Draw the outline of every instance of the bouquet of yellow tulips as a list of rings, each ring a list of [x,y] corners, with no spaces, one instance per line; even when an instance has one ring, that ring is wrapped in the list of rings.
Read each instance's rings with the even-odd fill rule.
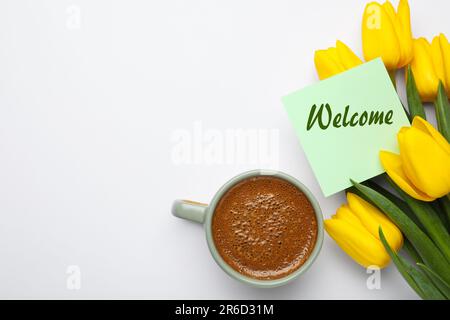
[[[362,23],[363,58],[367,61],[381,57],[394,83],[398,69],[405,68],[406,89],[411,126],[402,128],[397,135],[400,155],[380,150],[380,160],[387,173],[386,179],[396,194],[371,181],[361,184],[354,182],[347,194],[348,204],[341,206],[332,218],[324,222],[328,233],[346,253],[362,266],[367,267],[374,265],[383,268],[392,260],[401,274],[422,299],[450,299],[450,106],[448,98],[450,94],[450,44],[443,34],[435,37],[431,43],[424,38],[414,39],[411,31],[410,8],[407,0],[400,0],[397,11],[389,1],[382,4],[374,2],[368,4],[364,11]],[[315,64],[320,79],[324,79],[364,63],[361,59],[342,42],[337,41],[336,47],[317,51],[315,55]],[[426,120],[424,103],[434,102],[438,131]],[[406,252],[410,259],[405,258],[401,251]]]

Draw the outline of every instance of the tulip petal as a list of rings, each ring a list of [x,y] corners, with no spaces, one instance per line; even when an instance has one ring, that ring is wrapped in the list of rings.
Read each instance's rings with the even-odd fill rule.
[[[450,155],[450,145],[440,132],[434,128],[431,124],[422,118],[420,117],[415,117],[413,120],[412,126],[418,129],[431,136],[440,147],[449,155]]]
[[[395,21],[396,15],[395,9],[391,3],[392,2],[387,1],[386,2],[382,4],[382,6],[389,18],[392,23],[396,22]]]
[[[380,241],[363,228],[356,228],[344,220],[336,219],[331,219],[329,220],[325,220],[324,225],[327,232],[346,253],[358,263],[366,268],[372,265],[376,265],[383,269],[390,261],[390,258]]]
[[[443,82],[444,86],[446,86],[446,82],[444,68],[444,62],[442,52],[441,50],[440,37],[436,37],[432,40],[431,47],[431,54],[432,60],[434,67],[435,72],[438,78]]]
[[[444,34],[440,34],[439,38],[440,40],[440,44],[443,60],[444,75],[446,87],[447,95],[450,96],[450,44]]]
[[[422,192],[414,186],[414,185],[408,178],[404,172],[402,166],[402,162],[400,156],[390,152],[384,151],[380,151],[380,158],[382,165],[391,179],[398,185],[401,189],[412,197],[419,200],[426,201],[431,201],[435,200],[435,199]]]
[[[398,68],[401,68],[407,65],[412,61],[413,57],[413,42],[411,26],[410,17],[410,8],[407,0],[400,0],[398,7],[397,14],[397,23],[398,25],[397,34],[400,45],[401,51],[401,55],[400,60],[398,64]]]
[[[434,69],[434,65],[432,60],[431,47],[428,41],[424,38],[420,38],[413,41],[414,58],[411,63],[411,68],[415,77],[417,88],[422,100],[426,102],[432,102],[436,98],[439,81],[439,79]]]
[[[389,245],[397,251],[400,249],[403,243],[403,237],[401,232],[389,218],[388,218],[375,207],[360,197],[352,193],[347,193],[347,199],[351,210],[359,219],[364,227],[375,237],[379,240],[379,228],[382,227],[388,240]]]
[[[340,62],[335,48],[331,48],[327,50],[319,50],[315,52],[315,63],[316,69],[321,80],[325,79],[342,72],[346,70]]]
[[[353,226],[363,228],[363,226],[360,220],[350,209],[348,205],[342,205],[337,211],[333,218],[338,219],[340,219],[346,221]]]
[[[389,13],[390,9],[386,10],[387,6],[384,7],[375,2],[372,2],[367,5],[364,11],[362,26],[362,34],[364,57],[367,62],[376,58],[381,57],[385,65],[388,70],[394,70],[396,69],[400,59],[400,47],[395,29],[390,17],[393,13]]]
[[[432,136],[415,127],[411,127],[403,130],[398,134],[398,138],[400,150],[400,154],[403,170],[413,184],[424,193],[433,198],[439,198],[444,196],[450,192],[450,155],[437,143]]]
[[[346,45],[342,42],[338,40],[336,43],[337,54],[341,64],[343,65],[346,70],[350,69],[363,63],[361,59]]]

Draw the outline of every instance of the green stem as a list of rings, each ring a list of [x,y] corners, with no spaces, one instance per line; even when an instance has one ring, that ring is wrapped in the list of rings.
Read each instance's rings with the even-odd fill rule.
[[[418,253],[414,247],[411,243],[407,238],[404,238],[404,242],[403,249],[407,252],[411,259],[416,263],[423,263],[423,260]]]
[[[444,199],[438,199],[430,203],[434,210],[438,215],[442,222],[448,232],[450,232],[450,227],[448,217],[445,206],[444,201]]]
[[[446,281],[450,283],[450,273],[448,272],[450,265],[442,253],[426,233],[425,233],[402,211],[391,201],[379,193],[366,186],[355,182],[351,180],[352,184],[367,197],[382,211],[392,220],[413,245],[425,263],[431,267],[435,271]]]
[[[433,284],[423,271],[417,269],[412,266],[402,257],[397,254],[389,245],[380,226],[379,231],[379,236],[381,241],[387,252],[396,266],[398,270],[411,287],[415,290],[418,295],[424,299],[431,300],[445,300],[446,296]],[[443,279],[436,273],[432,273],[440,279]],[[446,284],[445,279],[441,283]]]
[[[409,217],[417,226],[423,230],[425,230],[424,229],[420,222],[417,218],[416,216],[411,210],[407,203],[393,194],[376,183],[370,180],[369,180],[362,184],[364,184],[383,195],[391,201]],[[388,182],[389,177],[386,173],[382,175],[384,179]]]
[[[443,208],[446,215],[447,221],[447,225],[450,226],[450,194],[446,194],[448,195],[440,199],[440,202]]]
[[[450,236],[446,228],[438,215],[434,210],[429,203],[419,201],[411,197],[395,184],[392,180],[388,178],[388,180],[391,185],[403,199],[414,213],[419,221],[426,231],[429,237],[433,240],[436,245],[444,255],[448,263],[450,263]]]
[[[436,116],[439,130],[444,137],[450,142],[450,103],[449,103],[446,91],[442,82],[440,82],[439,85],[437,98],[435,102]]]
[[[406,86],[406,90],[409,109],[412,120],[414,117],[419,116],[426,120],[426,116],[424,107],[421,100],[420,95],[418,91],[414,76],[410,66],[408,66],[407,71]]]

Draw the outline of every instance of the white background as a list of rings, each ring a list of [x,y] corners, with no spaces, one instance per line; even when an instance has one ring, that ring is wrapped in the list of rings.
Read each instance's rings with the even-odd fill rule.
[[[180,1],[4,0],[0,2],[0,298],[135,298],[336,299],[412,299],[417,297],[392,266],[382,272],[381,290],[367,290],[367,272],[354,263],[326,236],[322,252],[313,267],[298,280],[285,287],[268,290],[250,288],[231,279],[216,265],[209,253],[201,226],[174,218],[170,213],[171,202],[178,197],[208,202],[218,188],[232,176],[256,167],[253,163],[209,164],[204,159],[197,163],[177,163],[174,158],[174,134],[183,130],[192,133],[196,121],[205,130],[250,129],[279,129],[278,168],[303,181],[319,199],[325,217],[329,217],[344,200],[343,193],[324,199],[280,101],[283,95],[317,81],[313,60],[314,50],[334,45],[336,38],[344,41],[361,56],[360,25],[365,2],[356,0],[286,1],[223,1],[201,0]],[[411,1],[414,34],[430,37],[441,31],[450,36],[448,20],[449,2],[445,0],[421,1]],[[81,290],[69,290],[66,285],[70,264],[81,268]]]

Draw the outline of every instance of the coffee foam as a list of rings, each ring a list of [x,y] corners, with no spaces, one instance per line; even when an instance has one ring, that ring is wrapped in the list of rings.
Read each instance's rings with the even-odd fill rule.
[[[317,235],[317,225],[313,208],[306,196],[293,185],[288,182],[275,177],[264,176],[245,180],[232,187],[222,198],[217,205],[213,219],[213,236],[215,244],[220,254],[228,264],[238,271],[251,277],[261,279],[273,279],[282,277],[298,269],[309,256],[315,243]]]

